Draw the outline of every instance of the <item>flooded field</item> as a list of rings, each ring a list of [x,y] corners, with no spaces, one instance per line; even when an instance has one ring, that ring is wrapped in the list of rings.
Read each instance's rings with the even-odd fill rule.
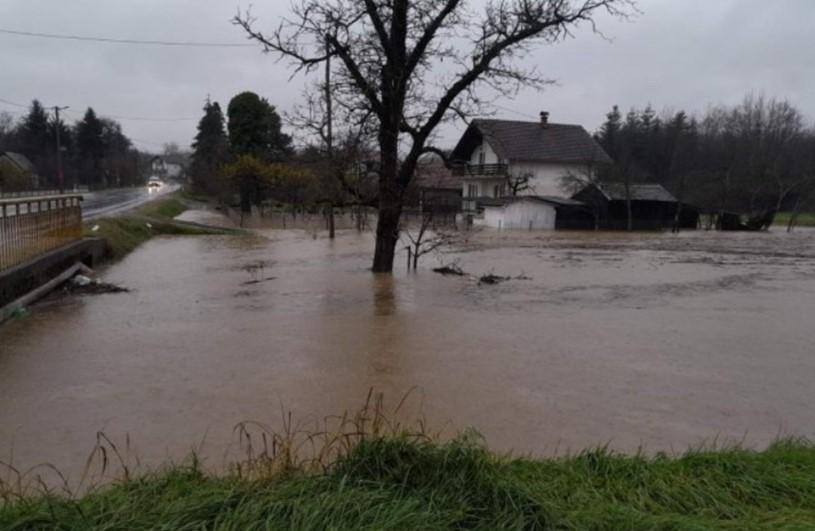
[[[304,422],[360,406],[370,387],[384,394],[390,405],[414,388],[400,414],[408,420],[422,414],[432,426],[451,432],[473,425],[495,449],[543,455],[607,443],[619,450],[678,450],[715,439],[761,446],[780,434],[815,435],[815,233],[721,234],[473,233],[466,243],[443,255],[424,257],[419,272],[406,273],[402,254],[394,277],[373,275],[367,269],[373,245],[371,234],[343,230],[334,242],[306,230],[258,230],[253,236],[156,239],[104,272],[104,279],[133,289],[132,293],[50,299],[29,316],[0,327],[0,460],[11,459],[21,467],[48,461],[74,473],[82,467],[100,429],[120,442],[129,434],[133,451],[148,465],[181,458],[195,445],[213,463],[221,463],[239,421],[256,420],[280,428],[282,409]],[[442,277],[429,269],[453,261],[473,277]],[[475,277],[487,273],[517,277],[496,286],[480,285]]]

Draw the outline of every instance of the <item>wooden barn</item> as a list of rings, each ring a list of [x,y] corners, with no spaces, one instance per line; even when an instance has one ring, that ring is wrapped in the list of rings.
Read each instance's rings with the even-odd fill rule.
[[[679,201],[660,184],[633,184],[629,186],[632,216],[632,228],[636,230],[656,230],[669,229],[673,227]],[[596,219],[597,228],[609,230],[625,230],[627,226],[627,202],[626,186],[622,183],[606,183],[602,184],[590,184],[573,196],[573,199],[586,204],[591,210]],[[680,210],[679,228],[688,229],[696,229],[699,221],[699,209],[683,203]]]

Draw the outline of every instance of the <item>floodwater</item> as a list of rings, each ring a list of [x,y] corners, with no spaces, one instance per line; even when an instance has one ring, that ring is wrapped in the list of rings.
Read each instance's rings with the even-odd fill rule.
[[[758,448],[779,435],[815,436],[815,232],[640,234],[492,232],[470,233],[452,252],[424,257],[418,273],[406,273],[402,253],[394,276],[376,276],[367,271],[373,244],[371,234],[343,230],[334,242],[312,231],[258,230],[254,235],[155,239],[103,273],[104,279],[133,289],[132,293],[55,298],[38,306],[29,316],[0,327],[0,460],[12,459],[20,468],[47,461],[74,473],[82,467],[100,429],[119,442],[129,435],[131,449],[148,465],[183,457],[195,446],[212,462],[222,459],[236,423],[254,419],[279,428],[283,410],[300,419],[318,418],[359,407],[372,387],[393,405],[414,388],[399,416],[423,416],[431,426],[450,432],[472,426],[479,430],[493,449],[545,455],[604,444],[620,450],[676,451],[701,443],[742,441]],[[474,277],[442,277],[429,269],[452,261],[474,276],[489,273],[517,277],[497,285],[480,285]]]

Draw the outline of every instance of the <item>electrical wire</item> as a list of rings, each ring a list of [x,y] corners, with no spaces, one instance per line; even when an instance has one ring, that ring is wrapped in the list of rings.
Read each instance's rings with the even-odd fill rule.
[[[131,45],[165,46],[176,47],[213,48],[238,48],[257,47],[257,44],[247,43],[210,42],[192,41],[141,40],[137,39],[126,39],[103,37],[98,37],[64,34],[57,34],[38,32],[23,31],[4,28],[0,28],[0,33],[18,36],[37,38],[95,42]]]
[[[13,106],[21,108],[27,108],[28,106],[0,98],[0,102]]]
[[[145,117],[129,116],[113,115],[102,113],[100,113],[101,116],[112,119],[122,121],[134,121],[157,122],[171,122],[194,121],[200,120],[199,118],[193,117],[179,117],[161,118]],[[29,105],[25,105],[1,98],[0,97],[0,102],[9,105],[25,109],[28,109]],[[75,115],[80,116],[84,115],[84,112],[67,109],[64,112]]]

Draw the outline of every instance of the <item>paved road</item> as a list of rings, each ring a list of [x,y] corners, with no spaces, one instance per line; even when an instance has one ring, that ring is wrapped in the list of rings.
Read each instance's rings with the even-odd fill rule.
[[[164,185],[158,190],[149,190],[146,186],[141,187],[107,190],[84,194],[83,207],[83,219],[87,220],[114,215],[136,207],[169,193],[178,189],[178,185]]]

